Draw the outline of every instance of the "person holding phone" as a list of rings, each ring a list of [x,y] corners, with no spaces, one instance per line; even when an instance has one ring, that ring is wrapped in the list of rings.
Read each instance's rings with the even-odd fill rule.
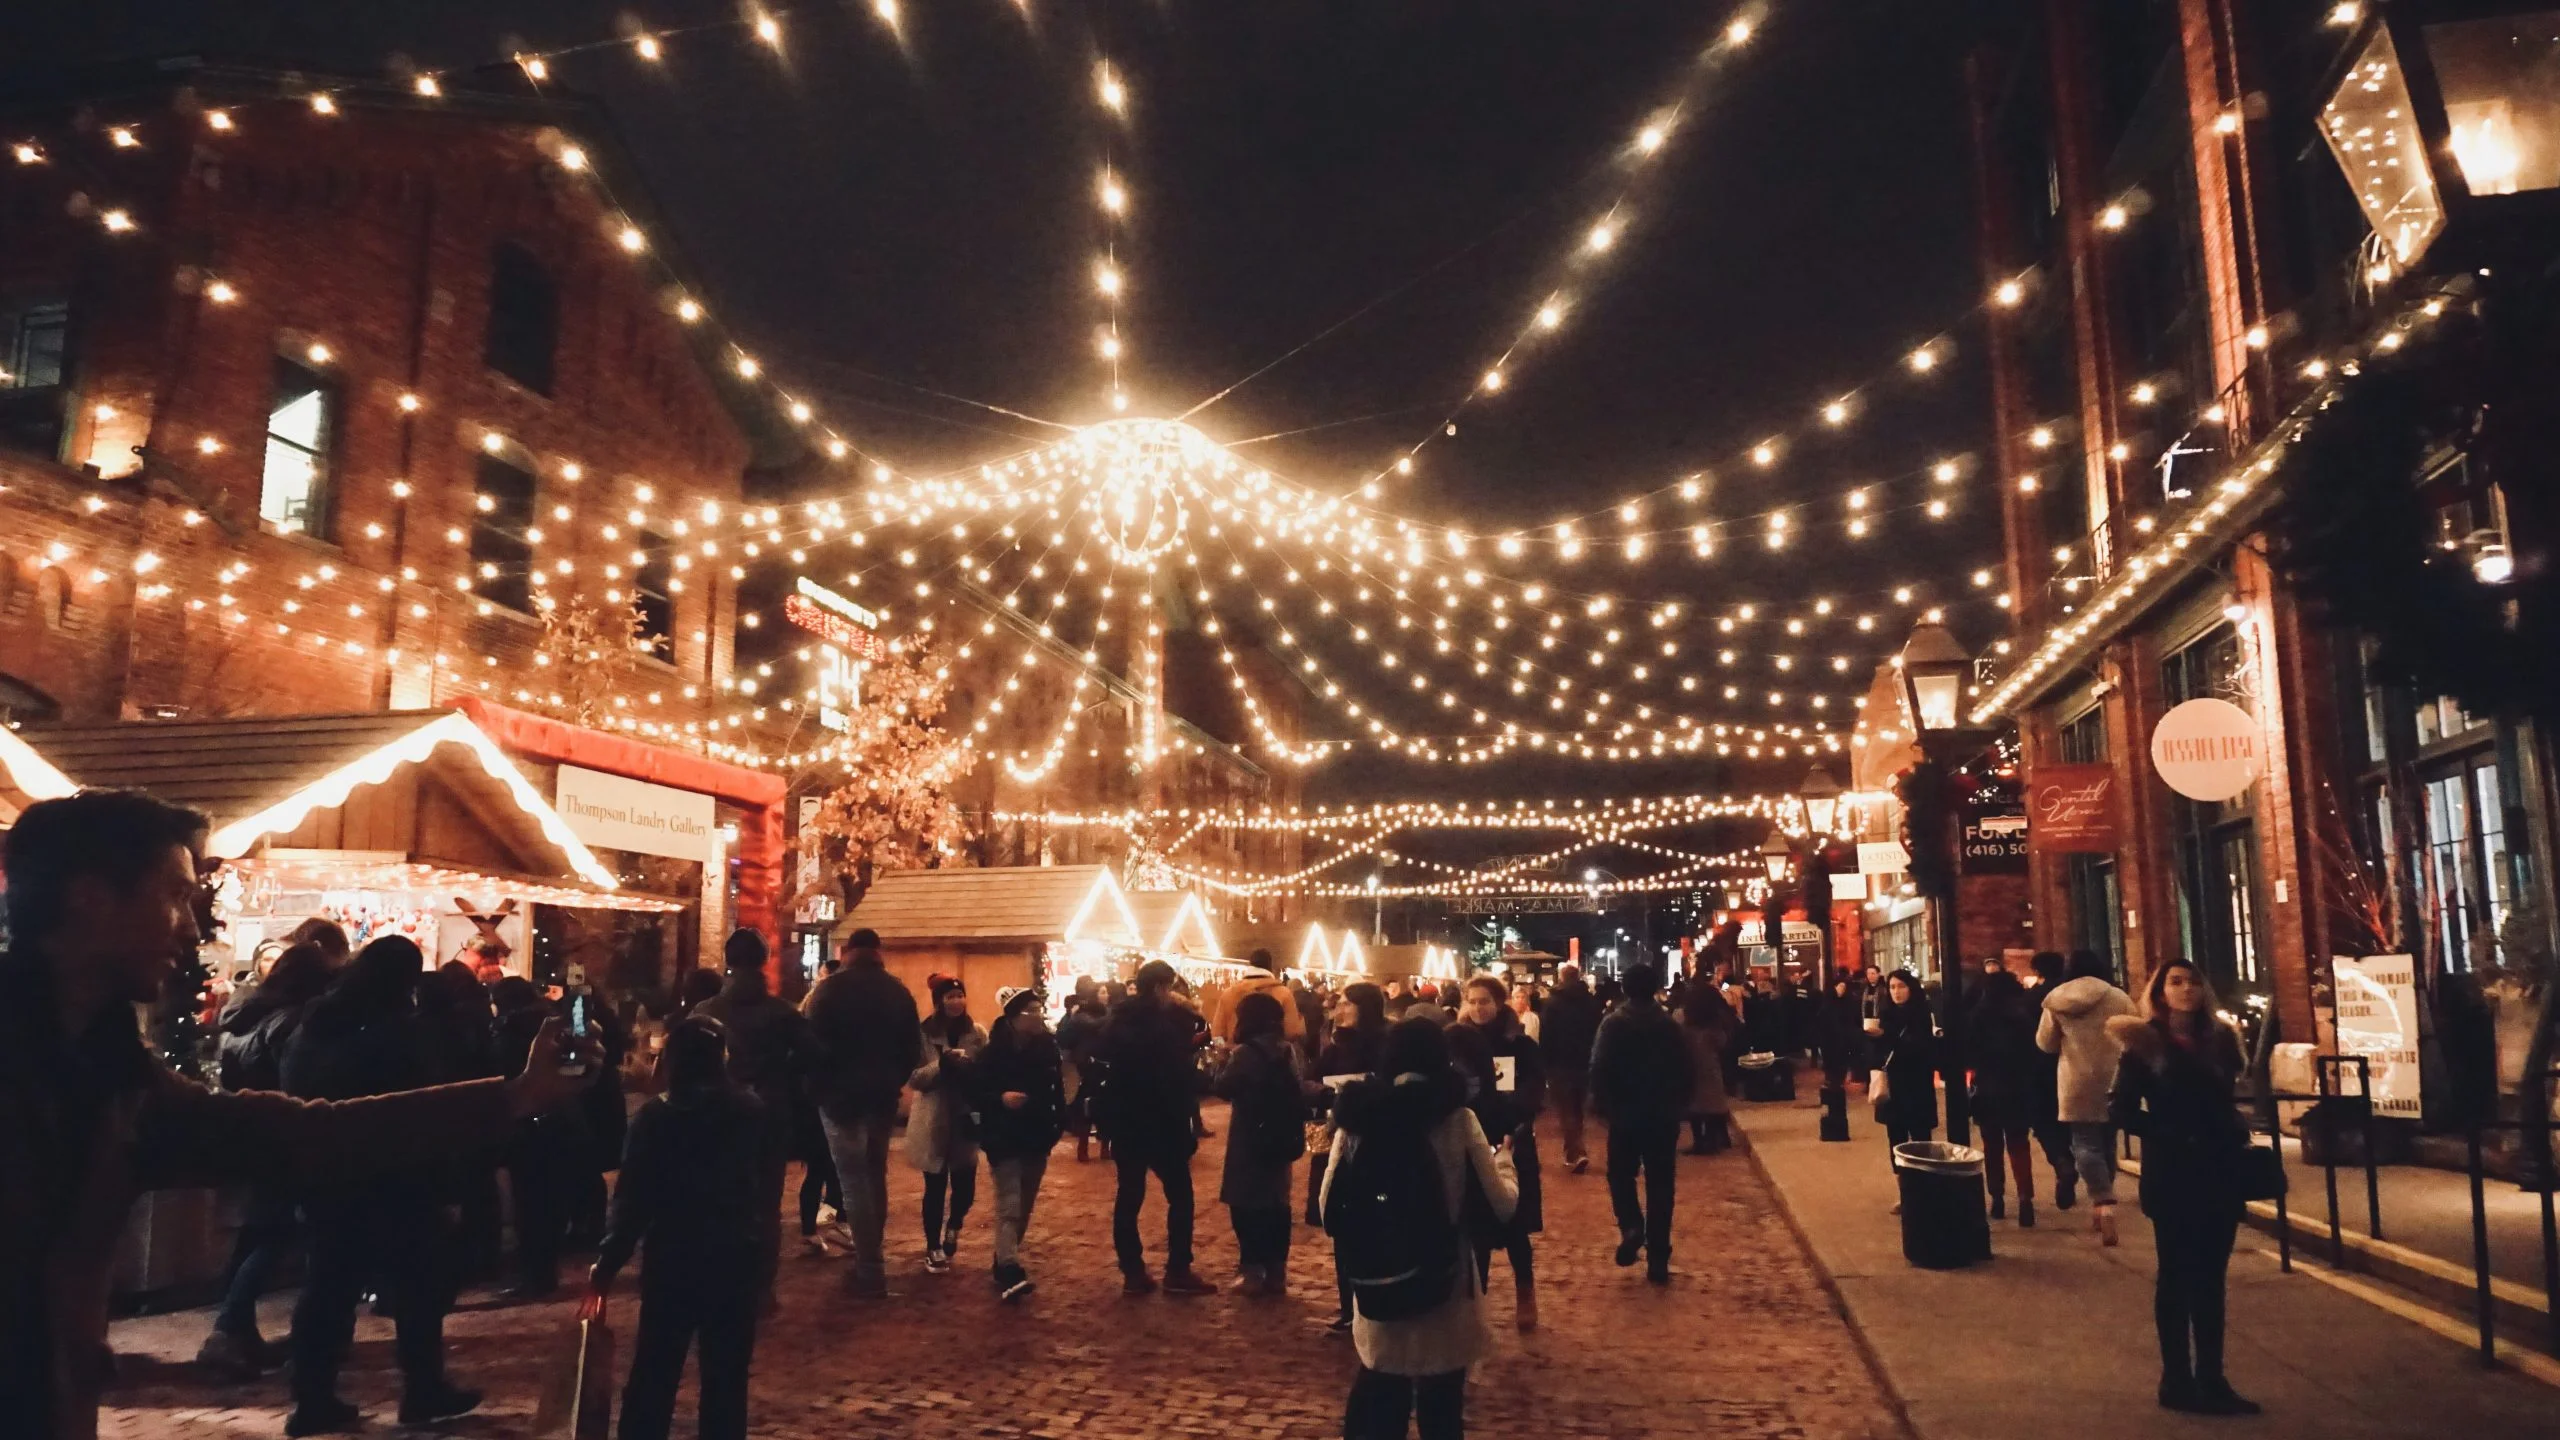
[[[1458,1025],[1450,1030],[1451,1051],[1471,1080],[1470,1106],[1486,1136],[1510,1148],[1519,1194],[1511,1217],[1499,1220],[1482,1207],[1469,1207],[1473,1246],[1480,1287],[1489,1283],[1491,1259],[1497,1250],[1506,1255],[1515,1283],[1515,1326],[1522,1334],[1536,1331],[1539,1321],[1531,1238],[1543,1229],[1542,1188],[1534,1125],[1545,1104],[1547,1086],[1542,1050],[1510,1005],[1510,991],[1504,979],[1480,974],[1465,982]]]
[[[928,982],[934,1011],[920,1023],[926,1056],[908,1081],[918,1096],[909,1116],[905,1142],[907,1157],[924,1175],[922,1211],[928,1273],[949,1272],[963,1223],[975,1200],[977,1163],[977,1123],[971,1101],[970,1067],[989,1042],[987,1034],[969,1015],[967,990],[957,977],[935,976]]]

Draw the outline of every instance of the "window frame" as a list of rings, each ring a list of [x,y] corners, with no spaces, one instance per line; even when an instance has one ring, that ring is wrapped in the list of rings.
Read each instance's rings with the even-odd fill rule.
[[[264,425],[257,511],[261,527],[271,533],[299,536],[326,543],[333,537],[339,475],[337,462],[343,431],[345,388],[337,375],[279,352],[270,371],[269,402]],[[288,523],[288,507],[276,507],[287,513],[270,514],[271,473],[279,446],[302,456],[311,466],[312,478],[304,496],[305,523]],[[308,377],[310,394],[320,400],[320,419],[314,443],[308,445],[276,431],[276,418],[288,405],[281,398],[293,377]]]

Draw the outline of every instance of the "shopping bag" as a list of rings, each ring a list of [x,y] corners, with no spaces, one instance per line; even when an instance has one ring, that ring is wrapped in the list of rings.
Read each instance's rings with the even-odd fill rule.
[[[1870,1071],[1869,1096],[1872,1106],[1880,1121],[1888,1109],[1890,1094],[1887,1072],[1880,1067]]]
[[[573,1319],[562,1331],[546,1367],[535,1419],[535,1434],[572,1440],[608,1440],[614,1368],[614,1338],[609,1324],[601,1317]]]

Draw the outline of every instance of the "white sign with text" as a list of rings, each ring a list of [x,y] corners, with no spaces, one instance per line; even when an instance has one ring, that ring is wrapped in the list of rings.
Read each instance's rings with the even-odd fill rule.
[[[2374,1114],[2388,1118],[2421,1118],[2421,1077],[2417,1007],[2413,956],[2383,955],[2357,958],[2332,956],[2337,1053],[2365,1058],[2371,1069]],[[2341,1093],[2356,1093],[2357,1076],[2353,1067],[2343,1067],[2337,1083]]]
[[[587,844],[610,849],[708,863],[714,854],[715,801],[712,796],[563,764],[558,769],[554,805],[572,831]]]

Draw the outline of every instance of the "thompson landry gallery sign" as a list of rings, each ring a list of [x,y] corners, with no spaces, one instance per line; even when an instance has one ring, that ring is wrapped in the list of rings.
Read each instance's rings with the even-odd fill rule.
[[[703,794],[563,764],[558,768],[554,805],[574,834],[591,846],[708,863],[713,855],[714,798]]]
[[[2114,853],[2118,847],[2115,811],[2115,776],[2111,766],[2103,764],[2060,764],[2034,767],[2030,772],[2026,801],[2029,821],[2036,848],[2047,853]]]

